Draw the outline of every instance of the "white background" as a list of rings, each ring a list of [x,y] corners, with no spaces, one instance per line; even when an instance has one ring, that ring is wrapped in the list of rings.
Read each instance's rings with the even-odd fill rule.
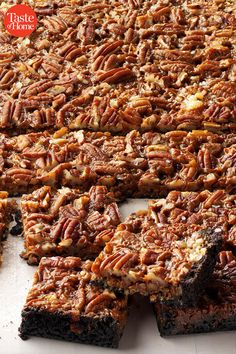
[[[138,301],[131,307],[128,323],[121,341],[119,349],[109,349],[92,346],[38,338],[32,338],[26,341],[22,341],[18,336],[18,328],[20,324],[20,314],[28,290],[31,284],[33,275],[35,268],[27,265],[19,256],[23,246],[22,238],[9,236],[4,246],[3,263],[0,270],[0,354],[75,354],[123,353],[138,354],[146,353],[151,354],[229,354],[236,354],[236,332],[222,332],[198,335],[176,336],[163,339],[159,335],[154,315],[151,307],[148,302],[143,299]],[[143,200],[130,201],[121,206],[122,215],[125,216],[134,211],[146,208],[147,203]]]

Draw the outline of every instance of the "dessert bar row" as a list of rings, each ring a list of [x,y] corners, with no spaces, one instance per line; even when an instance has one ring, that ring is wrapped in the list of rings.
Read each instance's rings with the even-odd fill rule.
[[[0,189],[7,190],[12,194],[26,193],[44,185],[48,185],[58,189],[64,186],[88,191],[93,185],[103,185],[119,199],[127,197],[157,197],[167,194],[169,190],[196,191],[207,189],[212,190],[222,188],[229,192],[233,192],[236,184],[235,173],[235,166],[236,134],[219,135],[205,131],[198,131],[188,132],[175,131],[164,134],[150,132],[142,134],[136,131],[132,131],[125,136],[113,136],[109,133],[96,132],[92,133],[81,130],[77,132],[70,132],[65,127],[52,134],[47,132],[26,134],[11,138],[4,134],[0,135],[0,164],[1,168],[0,181]]]
[[[148,211],[144,211],[133,214],[123,223],[118,226],[120,219],[117,206],[112,198],[104,187],[93,187],[87,195],[67,188],[54,192],[48,187],[44,187],[22,198],[21,203],[25,244],[24,258],[31,264],[37,263],[42,256],[69,255],[75,254],[87,258],[93,258],[98,256],[93,265],[93,271],[111,286],[128,290],[130,294],[137,291],[146,295],[157,292],[162,288],[166,291],[169,286],[177,284],[187,275],[194,263],[198,263],[199,271],[206,272],[206,268],[200,269],[202,259],[209,266],[209,253],[212,245],[218,238],[217,233],[223,234],[225,242],[234,246],[235,242],[231,236],[234,230],[235,196],[231,196],[220,190],[212,193],[206,191],[199,193],[191,193],[171,192],[166,200],[162,199],[150,203]],[[191,217],[195,220],[186,217],[183,221],[178,219],[179,215],[184,213],[192,199]],[[158,220],[157,215],[165,214],[166,206],[170,205],[168,211],[171,216],[167,220]],[[210,258],[214,262],[214,255],[210,254]],[[160,210],[157,205],[161,205]],[[208,214],[208,218],[203,216]],[[193,297],[193,293],[188,297]],[[172,221],[176,214],[176,218]]]
[[[177,224],[173,227],[169,225],[160,226],[144,212],[132,215],[122,224],[117,205],[104,187],[92,187],[88,194],[81,194],[77,191],[65,188],[54,194],[49,186],[22,197],[21,204],[25,250],[22,255],[31,264],[37,263],[41,257],[58,255],[63,256],[74,255],[89,259],[93,259],[98,256],[92,267],[94,273],[98,275],[99,281],[105,281],[110,287],[125,290],[131,294],[137,292],[147,295],[161,292],[163,297],[176,298],[181,296],[180,302],[193,302],[197,285],[199,293],[204,286],[204,279],[208,279],[214,265],[216,252],[221,242],[222,232],[220,226],[216,229],[195,225]],[[196,282],[190,286],[184,283],[185,276],[195,267]],[[115,282],[110,275],[115,275]],[[201,277],[201,284],[197,283]]]
[[[154,307],[161,335],[235,329],[235,276],[236,272],[235,245],[227,235],[234,226],[235,196],[227,195],[224,191],[208,192],[175,192],[170,193],[167,198],[150,202],[148,210],[134,213],[115,229],[114,235],[94,262],[87,261],[86,272],[79,273],[77,268],[77,276],[80,280],[79,290],[85,284],[81,280],[81,276],[89,283],[88,287],[94,291],[113,293],[113,301],[109,298],[109,312],[117,302],[117,297],[137,292],[142,294],[149,295]],[[70,296],[60,296],[64,290],[63,276],[67,283],[74,266],[64,272],[66,262],[74,258],[43,258],[36,274],[34,284],[29,294],[22,314],[23,318],[20,331],[23,337],[37,335],[105,345],[114,345],[113,338],[118,338],[113,331],[106,343],[102,343],[104,333],[109,327],[104,319],[105,329],[101,324],[101,314],[107,307],[106,296],[103,296],[101,301],[96,300],[95,314],[99,313],[99,322],[95,321],[93,313],[88,321],[85,317],[91,315],[85,309],[88,299],[81,303],[81,293],[76,297],[70,280]],[[93,341],[86,323],[101,329],[101,336]],[[224,236],[224,243],[220,243],[220,236]],[[63,331],[59,325],[59,319],[63,324]],[[120,335],[123,330],[114,330]],[[36,202],[35,198],[28,196],[28,203],[30,198]],[[45,321],[49,322],[45,332]],[[23,209],[26,203],[23,197]],[[50,202],[46,208],[51,209]],[[60,281],[54,282],[54,277]],[[46,267],[45,276],[42,275]],[[71,297],[75,301],[71,304]]]
[[[50,187],[45,186],[28,195],[24,195],[21,199],[21,208],[25,246],[25,250],[22,255],[31,264],[37,264],[41,257],[49,255],[75,255],[85,258],[95,258],[113,236],[116,230],[127,230],[128,234],[132,231],[137,234],[143,229],[146,221],[146,229],[155,226],[154,234],[164,233],[164,227],[169,227],[170,232],[178,234],[177,227],[174,231],[174,225],[179,225],[179,232],[185,232],[189,226],[195,225],[197,232],[197,228],[220,228],[223,233],[224,242],[233,247],[236,246],[235,228],[236,220],[236,195],[229,195],[223,190],[195,192],[183,192],[171,191],[166,198],[161,198],[149,202],[148,210],[141,211],[132,215],[120,227],[121,219],[118,206],[112,194],[103,186],[93,186],[88,193],[82,193],[78,190],[65,188],[55,191]],[[137,242],[141,241],[138,235]]]
[[[93,214],[99,214],[100,226],[104,228],[103,218],[111,214],[106,213],[107,208],[106,199],[108,195],[104,187],[93,187],[86,199],[86,205],[80,202],[85,199],[85,195],[76,194],[75,190],[63,189],[54,194],[49,187],[44,187],[30,195],[23,196],[21,203],[23,218],[23,226],[26,249],[24,255],[30,264],[35,263],[43,256],[76,254],[88,258],[98,256],[91,267],[94,274],[94,282],[122,290],[130,294],[137,292],[146,295],[152,295],[163,302],[177,306],[184,306],[196,303],[203,288],[211,275],[216,255],[221,246],[224,249],[235,248],[235,195],[227,195],[223,190],[196,192],[170,192],[166,199],[151,201],[147,210],[132,214],[122,223],[118,225],[120,218],[116,219],[115,223],[109,225],[110,231],[109,236],[101,240],[100,234],[104,235],[104,229],[99,228],[95,231],[88,221]],[[84,242],[85,234],[91,243]],[[111,198],[108,202],[114,206],[114,202]],[[96,251],[91,255],[91,249]],[[68,215],[64,211],[71,211]]]
[[[117,346],[124,326],[127,308],[127,294],[139,293],[150,296],[155,308],[161,335],[169,334],[234,328],[235,241],[229,235],[234,228],[235,196],[220,190],[213,192],[170,192],[166,199],[151,201],[147,210],[131,214],[121,225],[119,212],[112,195],[103,186],[98,186],[85,193],[67,188],[55,192],[49,187],[44,187],[30,195],[23,196],[21,203],[26,250],[34,250],[33,262],[44,256],[58,255],[69,256],[82,254],[86,258],[98,256],[94,262],[90,261],[83,262],[78,258],[73,257],[61,258],[43,258],[36,273],[33,287],[29,294],[23,313],[21,336],[38,335],[109,346]],[[97,228],[93,229],[93,219],[98,219]],[[214,311],[221,316],[217,323]],[[102,239],[105,229],[109,236]],[[109,226],[104,227],[104,219]]]
[[[198,129],[207,129],[215,132],[230,131],[236,128],[235,96],[236,92],[234,51],[235,43],[236,13],[234,0],[221,1],[215,0],[210,2],[203,0],[196,2],[185,0],[151,1],[126,1],[104,0],[102,3],[90,0],[56,1],[37,1],[25,0],[20,3],[28,3],[35,11],[38,18],[38,27],[28,38],[16,38],[7,33],[3,24],[3,16],[14,1],[3,2],[0,6],[0,128],[22,131],[37,130],[66,126],[75,129],[84,128],[124,133],[134,129],[163,131],[181,129],[185,130]]]
[[[89,261],[83,262],[77,257],[54,257],[42,259],[34,277],[34,283],[28,294],[22,313],[22,322],[20,328],[20,335],[24,340],[31,336],[38,336],[112,347],[117,347],[127,321],[128,305],[128,297],[122,293],[90,282],[93,276],[91,269],[92,263]],[[180,308],[158,302],[154,304],[154,308],[160,333],[162,336],[222,330],[234,330],[236,326],[235,278],[236,266],[236,258],[231,251],[220,251],[213,274],[200,301],[199,305],[194,307]]]

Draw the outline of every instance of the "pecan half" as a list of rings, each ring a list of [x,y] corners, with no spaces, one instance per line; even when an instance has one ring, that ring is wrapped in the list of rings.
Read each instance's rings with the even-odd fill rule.
[[[103,73],[97,75],[96,80],[96,81],[101,82],[105,82],[111,84],[115,84],[122,81],[129,80],[134,78],[134,73],[128,68],[115,68]]]

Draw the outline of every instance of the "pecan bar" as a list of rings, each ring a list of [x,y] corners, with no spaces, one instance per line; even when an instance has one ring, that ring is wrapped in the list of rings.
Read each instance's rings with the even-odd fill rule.
[[[4,14],[14,1],[3,1],[0,6],[0,128],[13,131],[39,130],[64,126],[68,126],[74,129],[83,128],[124,133],[133,129],[165,131],[179,129],[185,130],[206,129],[217,132],[236,130],[234,53],[236,24],[234,0],[220,1],[216,0],[208,1],[170,0],[159,2],[147,0],[140,1],[105,0],[101,3],[94,0],[52,0],[38,1],[25,0],[20,3],[26,3],[33,7],[38,17],[38,28],[27,38],[16,38],[9,35],[3,24]]]
[[[178,190],[193,191],[206,189],[213,190],[217,188],[222,188],[232,191],[236,183],[235,176],[235,154],[236,138],[235,134],[221,136],[205,131],[182,132],[175,131],[164,134],[150,132],[143,134],[133,131],[124,136],[113,136],[108,133],[93,133],[82,131],[72,132],[63,128],[53,134],[47,132],[22,135],[10,138],[1,134],[1,164],[0,187],[4,190],[8,190],[11,194],[18,193],[26,193],[45,185],[49,185],[58,188],[62,186],[75,187],[87,192],[92,185],[104,185],[120,199],[130,196],[137,197],[158,197],[165,194],[170,190]]]
[[[102,186],[93,186],[88,193],[82,194],[77,190],[65,188],[55,191],[50,187],[45,186],[29,195],[24,195],[21,200],[21,208],[23,223],[24,240],[25,250],[22,254],[22,257],[27,260],[29,264],[37,264],[41,257],[46,256],[60,255],[65,256],[79,256],[83,258],[95,258],[103,248],[106,242],[110,240],[114,233],[115,228],[121,221],[118,207],[112,194],[107,191],[106,187]]]
[[[185,192],[173,191],[168,194],[166,198],[150,201],[148,209],[149,216],[155,220],[155,222],[162,224],[173,224],[181,222],[182,223],[202,225],[206,227],[213,227],[220,226],[224,231],[224,238],[227,245],[236,246],[236,198],[235,194],[231,195],[227,194],[224,190],[217,190],[213,192],[207,191],[206,190],[201,192]]]
[[[34,276],[33,286],[29,292],[22,313],[22,322],[19,330],[22,339],[26,339],[31,336],[37,336],[103,346],[110,347],[117,347],[125,325],[127,316],[127,299],[125,295],[90,285],[91,272],[90,271],[91,265],[90,261],[83,262],[77,257],[53,257],[51,258],[42,258],[39,266]]]
[[[159,303],[155,304],[154,308],[160,333],[163,336],[179,334],[199,333],[206,332],[228,330],[236,330],[236,289],[235,285],[236,279],[236,259],[232,252],[233,251],[220,251],[212,279],[207,286],[205,295],[201,299],[199,306],[190,308],[176,308]]]
[[[93,264],[92,269],[98,278],[102,279],[108,286],[125,290],[128,294],[139,293],[146,295],[155,294],[165,302],[171,303],[182,306],[195,303],[213,270],[215,263],[218,249],[221,243],[221,229],[205,229],[197,225],[175,224],[174,226],[166,225],[160,226],[147,217],[146,212],[130,215],[125,223],[119,225],[112,239],[106,245],[104,249],[96,259]]]

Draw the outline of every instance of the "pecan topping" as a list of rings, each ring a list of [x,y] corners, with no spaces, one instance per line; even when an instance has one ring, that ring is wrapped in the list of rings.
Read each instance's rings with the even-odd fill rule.
[[[99,210],[101,207],[106,197],[107,192],[107,188],[102,186],[92,186],[89,192],[90,198],[90,207],[96,210]]]
[[[22,98],[27,100],[27,109],[23,109],[22,116],[10,121],[8,126],[13,134],[15,126],[25,131],[42,129],[42,119],[43,127],[58,128],[66,125],[74,129],[84,128],[98,131],[102,130],[123,133],[136,129],[143,131],[160,131],[204,129],[218,133],[235,131],[235,89],[234,34],[235,17],[233,7],[226,1],[209,4],[205,1],[199,0],[199,9],[188,1],[154,4],[149,1],[130,0],[105,3],[93,2],[76,2],[76,6],[72,3],[58,0],[54,5],[48,2],[39,3],[32,1],[31,5],[38,15],[39,27],[28,38],[16,41],[4,31],[0,36],[1,53],[0,58],[0,90],[11,102]],[[30,106],[39,111],[46,109],[54,109],[55,113],[48,120],[32,114]],[[64,75],[72,76],[76,79],[68,85],[63,80]],[[90,99],[74,104],[78,97],[88,95]],[[0,129],[6,128],[0,124]]]
[[[143,294],[158,293],[165,297],[165,287],[178,287],[179,282],[183,281],[193,267],[207,257],[208,244],[210,235],[204,227],[194,224],[175,223],[174,226],[168,225],[161,225],[144,213],[138,213],[132,215],[122,224],[118,226],[112,238],[106,245],[104,249],[96,259],[92,265],[92,269],[98,277],[105,279],[108,285],[124,289],[130,293],[139,292]],[[215,235],[222,235],[222,228],[214,230]]]
[[[81,48],[78,48],[75,43],[69,42],[70,43],[66,43],[59,51],[59,55],[64,57],[65,60],[69,60],[69,61],[73,60],[78,56],[82,54],[82,52]]]
[[[136,131],[131,132],[125,136],[114,136],[105,132],[93,133],[81,131],[73,132],[63,126],[58,132],[54,133],[45,132],[22,135],[18,138],[2,135],[1,139],[2,167],[2,172],[4,176],[11,174],[10,169],[26,169],[33,175],[28,188],[35,189],[45,183],[57,188],[62,185],[71,187],[78,187],[87,192],[91,186],[105,186],[119,198],[123,195],[132,196],[149,196],[166,195],[168,190],[188,191],[225,189],[229,192],[233,191],[235,168],[235,135],[220,135],[204,131],[195,131],[183,134],[177,131],[170,133],[162,134],[151,132],[142,134]],[[26,108],[22,104],[16,105],[10,102],[3,106],[8,109],[8,114],[13,117]],[[126,127],[135,123],[132,113],[133,108],[126,108],[129,114],[123,122]],[[16,184],[9,185],[10,179],[1,176],[0,181],[4,186],[11,189],[12,193],[16,193]],[[49,119],[54,113],[48,109],[42,109]],[[44,128],[44,119],[40,125]],[[142,116],[136,112],[138,117]]]
[[[120,215],[112,194],[107,191],[105,186],[92,187],[89,193],[81,194],[78,190],[74,190],[67,188],[63,188],[55,193],[51,188],[46,186],[28,195],[23,196],[21,202],[25,243],[26,251],[21,255],[31,264],[36,264],[43,255],[65,255],[72,254],[79,255],[84,258],[94,258],[114,234],[115,227],[120,223]]]
[[[235,206],[235,196],[227,194],[224,190],[218,190],[211,192],[205,190],[201,192],[180,192],[174,191],[169,193],[166,199],[161,199],[149,203],[149,213],[150,217],[157,222],[163,224],[173,224],[177,222],[192,224],[204,225],[206,227],[215,227],[223,230],[226,247],[230,246],[236,242],[234,224],[235,226],[235,215],[236,211]]]
[[[114,53],[123,45],[123,41],[122,41],[119,40],[112,43],[106,43],[104,44],[99,48],[97,50],[94,54],[93,59],[95,60],[101,56],[103,56],[103,57],[108,54],[110,55]]]

